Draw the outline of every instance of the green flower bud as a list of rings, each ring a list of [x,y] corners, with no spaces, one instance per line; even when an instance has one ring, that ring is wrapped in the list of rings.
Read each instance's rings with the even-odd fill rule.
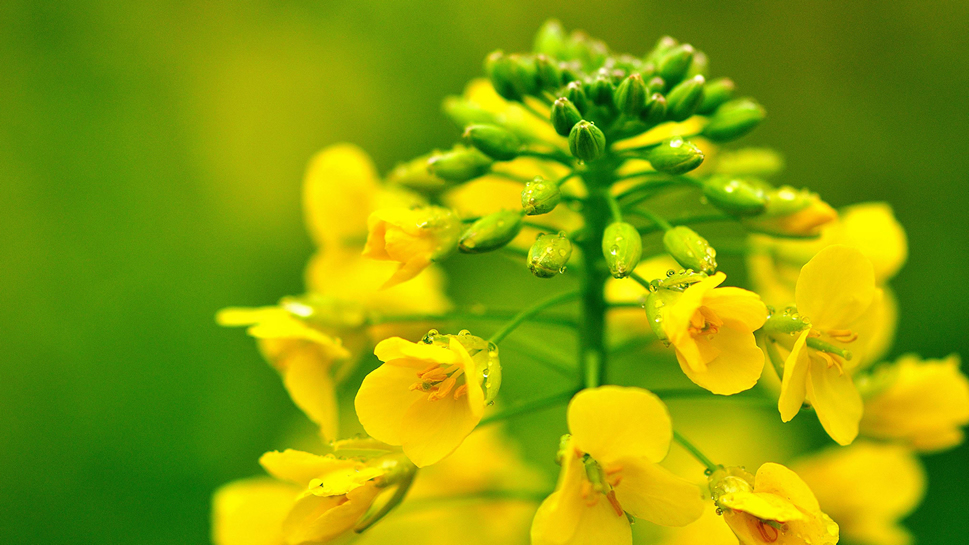
[[[601,40],[594,39],[584,32],[576,30],[569,35],[567,50],[564,54],[565,58],[578,60],[586,70],[592,70],[602,65],[609,53],[608,48]]]
[[[559,88],[561,84],[561,74],[557,63],[544,54],[538,54],[535,58],[536,79],[540,88],[547,90],[553,90]]]
[[[668,105],[667,112],[667,116],[674,121],[682,121],[687,119],[695,113],[703,100],[703,94],[705,81],[704,77],[699,75],[682,82],[672,89],[667,96]]]
[[[688,44],[683,44],[672,48],[667,52],[658,60],[657,65],[658,75],[671,84],[681,81],[687,74],[696,52],[694,48]]]
[[[650,97],[645,107],[640,113],[640,118],[646,125],[651,126],[658,124],[666,118],[667,102],[666,97],[659,93],[653,93]]]
[[[511,58],[505,55],[503,51],[498,50],[488,55],[485,62],[485,70],[495,90],[499,95],[507,100],[517,101],[523,97],[520,88],[516,83],[515,68],[514,63]]]
[[[709,202],[719,209],[729,214],[740,216],[758,215],[764,211],[767,205],[767,197],[762,184],[750,182],[744,179],[726,176],[713,176],[703,182],[703,194]]]
[[[504,128],[494,125],[471,125],[466,128],[463,136],[466,142],[493,159],[501,161],[508,161],[518,156],[522,143],[518,136]]]
[[[661,288],[650,291],[647,297],[644,305],[649,324],[657,338],[664,341],[668,340],[663,325],[664,308],[673,304],[682,296],[682,291]]]
[[[703,99],[696,113],[704,114],[708,114],[716,110],[722,104],[731,98],[736,88],[735,84],[730,78],[720,78],[707,82],[704,86]]]
[[[584,113],[588,109],[589,103],[588,99],[582,84],[578,81],[571,81],[566,87],[565,95],[575,106],[580,113]]]
[[[687,78],[693,77],[699,75],[706,77],[708,77],[709,65],[709,57],[704,52],[697,50],[694,54],[692,62],[685,76]]]
[[[559,71],[560,71],[563,84],[567,84],[573,81],[580,80],[583,76],[581,64],[577,61],[559,62]]]
[[[616,107],[623,113],[629,116],[636,116],[645,108],[649,92],[647,87],[640,74],[636,73],[629,76],[622,81],[616,90],[614,100]]]
[[[572,245],[569,239],[563,234],[541,234],[528,251],[527,262],[529,270],[536,276],[542,278],[549,278],[564,272],[572,252]]]
[[[807,318],[800,315],[794,307],[789,307],[780,312],[776,312],[769,307],[770,313],[763,327],[764,332],[770,335],[781,335],[785,334],[790,335],[800,332],[810,327],[810,322]]]
[[[502,210],[485,216],[472,223],[460,237],[458,247],[463,253],[483,253],[498,249],[506,245],[514,239],[520,231],[522,226],[522,215],[520,211]]]
[[[567,37],[564,29],[559,21],[554,19],[548,19],[541,27],[535,36],[533,50],[537,53],[542,53],[551,57],[560,57],[567,46]]]
[[[605,106],[613,104],[616,88],[607,70],[602,69],[598,73],[591,86],[589,95],[594,104],[601,106]]]
[[[657,171],[675,175],[683,174],[696,168],[703,162],[704,154],[691,142],[680,137],[674,137],[664,141],[658,146],[650,150],[645,157]]]
[[[556,132],[562,136],[569,136],[572,129],[582,118],[581,114],[572,102],[568,98],[560,97],[553,104],[551,108],[550,121]]]
[[[654,47],[645,57],[645,62],[658,66],[660,61],[664,58],[666,54],[679,45],[679,42],[675,39],[669,36],[662,36]]]
[[[444,180],[452,182],[463,182],[480,176],[488,172],[493,161],[488,157],[475,149],[461,148],[455,148],[454,150],[434,155],[427,162],[427,171]]]
[[[663,91],[666,86],[666,82],[660,77],[656,76],[651,78],[647,83],[647,86],[651,93],[659,93]]]
[[[774,150],[766,148],[744,148],[739,150],[729,151],[723,151],[718,154],[715,169],[718,173],[737,176],[770,177],[779,173],[784,167],[784,158]]]
[[[751,99],[746,98],[735,100],[722,104],[716,111],[703,131],[703,135],[714,142],[728,142],[741,137],[750,132],[764,120],[766,113],[762,106]]]
[[[494,114],[483,109],[478,105],[461,97],[455,96],[450,96],[445,98],[443,105],[443,110],[448,117],[460,127],[478,123],[493,124],[498,122]]]
[[[638,265],[642,255],[642,241],[640,233],[633,225],[623,222],[616,222],[607,226],[604,232],[602,242],[602,250],[608,267],[614,278],[623,278],[629,275]]]
[[[561,194],[557,184],[543,179],[539,177],[532,181],[527,182],[521,194],[521,201],[522,207],[526,215],[539,215],[549,213],[557,206],[561,199]]]
[[[445,180],[433,174],[429,171],[428,164],[429,156],[421,156],[410,161],[398,164],[394,168],[387,176],[387,184],[397,184],[412,189],[423,191],[435,191],[444,188],[446,184]]]
[[[572,155],[581,160],[587,162],[596,160],[605,152],[606,146],[606,138],[602,131],[592,123],[584,120],[576,124],[572,129],[569,135],[569,145]]]
[[[715,258],[716,253],[706,240],[690,228],[683,226],[677,226],[665,232],[663,239],[664,246],[669,254],[683,267],[710,274],[716,271],[717,265]]]

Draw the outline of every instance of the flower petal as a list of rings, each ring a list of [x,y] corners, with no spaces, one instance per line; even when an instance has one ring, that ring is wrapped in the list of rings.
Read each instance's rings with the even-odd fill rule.
[[[552,502],[558,502],[558,498],[553,498],[561,493],[557,492],[544,501],[536,514],[531,531],[532,545],[633,545],[630,523],[624,514],[617,515],[608,501],[601,497],[595,504],[587,505],[581,500],[575,503],[576,508],[565,511],[556,511],[552,509]],[[563,529],[573,529],[565,538]]]
[[[303,206],[307,228],[317,245],[321,246],[326,243],[341,244],[345,238],[362,233],[367,229],[367,215],[371,208],[371,200],[378,191],[378,174],[372,161],[362,149],[349,144],[337,144],[324,149],[312,158],[303,181]]]
[[[426,396],[414,402],[403,415],[399,437],[405,454],[417,467],[425,467],[441,460],[455,450],[471,432],[480,420],[482,414],[475,415],[467,401],[463,398],[456,400],[450,395],[432,402]]]
[[[308,486],[310,481],[330,472],[354,466],[356,462],[338,459],[332,456],[323,456],[287,448],[284,452],[272,451],[264,453],[259,461],[265,470],[273,476],[279,479],[291,482],[304,487]]]
[[[805,330],[799,336],[785,362],[778,407],[783,422],[788,422],[796,416],[803,404],[806,393],[806,380],[810,365],[810,361],[806,340],[811,331]]]
[[[362,383],[353,402],[360,423],[371,437],[392,445],[400,445],[402,440],[400,435],[403,415],[410,406],[422,397],[427,397],[422,392],[412,391],[409,387],[418,379],[413,368],[384,364],[367,375]]]
[[[623,509],[636,517],[664,526],[685,526],[699,519],[703,512],[705,503],[702,491],[698,486],[673,474],[666,469],[644,458],[623,458],[613,463],[621,467],[622,481],[614,488],[616,496]]]
[[[800,509],[813,513],[820,510],[818,502],[810,488],[795,472],[782,465],[774,463],[764,463],[758,470],[755,476],[754,490],[759,493],[765,493],[777,495]]]
[[[601,463],[607,463],[618,458],[643,456],[655,463],[666,457],[672,438],[672,426],[667,406],[656,396],[647,390],[633,387],[603,386],[581,391],[571,401],[568,408],[568,426],[577,447],[584,452],[588,453]]]
[[[702,304],[715,313],[729,327],[752,332],[763,326],[766,321],[768,313],[766,305],[756,293],[738,287],[719,287],[707,293]]]
[[[706,296],[727,278],[724,273],[717,273],[713,276],[705,279],[688,287],[678,299],[668,309],[664,314],[663,329],[672,344],[676,345],[690,335],[689,330],[690,323],[694,315],[701,306]]]
[[[532,544],[556,544],[569,543],[575,533],[586,500],[582,497],[581,483],[584,478],[583,470],[576,456],[572,440],[565,449],[557,489],[543,501],[535,515],[531,529]]]
[[[786,522],[805,519],[805,515],[795,505],[783,498],[772,493],[754,492],[737,492],[721,496],[718,502],[720,506],[750,514],[760,519],[781,522]]]
[[[863,411],[863,405],[861,397],[855,386],[849,373],[841,371],[837,366],[828,366],[815,361],[811,363],[806,386],[806,396],[816,411],[820,422],[831,438],[841,445],[849,445],[857,436]]]
[[[215,545],[283,545],[282,524],[300,493],[299,487],[267,478],[257,478],[232,482],[218,489],[213,498],[212,527],[212,540]]]
[[[314,422],[320,425],[322,434],[327,440],[339,439],[338,426],[338,410],[334,383],[330,371],[330,362],[323,361],[318,351],[304,349],[288,358],[283,377],[284,384],[294,403]]]
[[[449,347],[452,353],[457,354],[459,362],[463,370],[466,381],[467,390],[467,394],[461,398],[466,403],[473,416],[479,420],[483,415],[485,401],[483,389],[476,379],[478,375],[477,369],[474,361],[457,338],[452,336],[449,341]]]
[[[315,496],[308,493],[298,500],[283,525],[283,531],[286,537],[286,543],[290,545],[302,544],[307,542],[324,543],[350,531],[368,510],[381,490],[371,482],[350,491],[344,496]]]
[[[755,385],[762,373],[764,365],[764,354],[757,345],[755,337],[751,331],[727,327],[726,322],[720,331],[709,338],[701,336],[695,340],[701,348],[701,353],[705,351],[702,346],[707,345],[718,355],[706,364],[705,369],[699,371],[684,362],[683,357],[677,351],[677,358],[684,373],[696,384],[716,394],[731,395],[749,389]]]
[[[857,248],[841,245],[833,245],[823,249],[802,268],[795,289],[795,298],[798,311],[811,320],[813,329],[823,330],[844,328],[863,314],[869,307],[875,294],[874,272],[871,263]]]
[[[382,361],[398,366],[407,366],[422,370],[434,363],[443,364],[454,364],[460,361],[459,353],[437,345],[420,342],[415,343],[396,336],[384,340],[377,344],[373,353]]]

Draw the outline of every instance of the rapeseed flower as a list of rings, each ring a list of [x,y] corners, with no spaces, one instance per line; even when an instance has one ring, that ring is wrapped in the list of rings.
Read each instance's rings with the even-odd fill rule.
[[[462,228],[461,222],[451,210],[434,205],[420,208],[390,208],[377,210],[369,216],[367,241],[363,251],[363,255],[374,260],[396,262],[398,267],[391,277],[382,285],[381,289],[389,288],[413,278],[437,260],[442,259],[455,250]]]

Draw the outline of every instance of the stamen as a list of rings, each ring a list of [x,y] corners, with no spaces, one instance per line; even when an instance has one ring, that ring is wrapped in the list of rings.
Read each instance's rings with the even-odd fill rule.
[[[605,495],[611,505],[618,516],[623,516],[624,512],[615,495],[615,490],[611,490]]]
[[[441,399],[449,394],[455,385],[457,379],[452,375],[441,382],[433,393],[429,394],[428,399],[430,401],[436,401]]]
[[[467,384],[463,384],[455,389],[454,395],[454,399],[456,400],[467,394],[468,388]]]
[[[777,541],[780,533],[778,529],[762,520],[757,520],[757,529],[761,537],[765,542],[770,543]]]
[[[858,334],[846,329],[847,330],[829,330],[828,335],[837,340],[844,343],[849,343],[853,342],[858,339]]]

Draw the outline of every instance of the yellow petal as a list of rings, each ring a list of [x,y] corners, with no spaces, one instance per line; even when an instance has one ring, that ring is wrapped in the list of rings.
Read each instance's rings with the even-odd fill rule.
[[[805,399],[807,375],[809,371],[810,361],[806,340],[810,332],[806,330],[800,334],[785,362],[778,407],[783,422],[789,422],[799,411]]]
[[[586,502],[582,495],[581,484],[585,477],[581,464],[574,451],[573,440],[565,448],[557,489],[543,501],[535,515],[531,529],[532,544],[568,544],[575,533]]]
[[[337,144],[324,149],[311,159],[303,184],[303,206],[307,228],[317,245],[321,246],[327,243],[340,244],[345,239],[367,231],[367,217],[371,209],[371,202],[379,187],[376,168],[365,152],[356,146],[348,144]]]
[[[282,524],[300,493],[299,487],[267,478],[257,478],[232,482],[218,489],[213,496],[212,523],[212,540],[215,545],[283,545]]]
[[[614,463],[622,468],[622,480],[615,488],[616,496],[623,509],[636,517],[664,526],[684,526],[698,520],[703,512],[705,505],[703,494],[698,486],[673,474],[666,469],[644,458],[623,458]]]
[[[303,350],[287,359],[286,369],[283,373],[284,384],[294,403],[314,422],[320,425],[322,435],[328,440],[339,439],[338,426],[338,410],[334,383],[330,371],[330,362],[320,360],[315,351]]]
[[[277,306],[269,306],[267,307],[248,308],[246,307],[230,307],[220,310],[216,315],[216,320],[219,325],[228,327],[237,326],[246,326],[255,324],[266,321],[289,317],[289,313],[284,309]]]
[[[729,327],[748,332],[752,332],[762,327],[766,321],[768,312],[766,306],[756,293],[736,287],[721,287],[708,292],[703,301],[703,305],[709,308]]]
[[[425,397],[414,402],[403,415],[399,437],[404,452],[411,461],[419,467],[425,467],[441,460],[455,450],[480,421],[481,415],[473,412],[465,396],[457,400],[450,395],[433,402]]]
[[[841,445],[848,445],[854,440],[858,433],[863,407],[862,399],[855,386],[849,373],[839,370],[837,366],[830,367],[817,360],[812,360],[806,383],[806,397],[814,408],[822,425],[831,438]]]
[[[856,204],[845,208],[840,215],[845,244],[858,247],[872,263],[877,283],[882,283],[893,277],[904,264],[908,255],[907,237],[904,229],[895,218],[891,206],[883,201]]]
[[[414,278],[424,270],[431,265],[431,260],[425,256],[417,256],[412,259],[400,264],[399,268],[392,275],[379,289],[383,290],[391,288]]]
[[[834,245],[823,249],[802,268],[795,290],[796,305],[799,312],[810,319],[813,328],[818,330],[841,329],[848,325],[862,315],[869,307],[875,294],[874,272],[871,263],[857,248],[841,245]]]
[[[682,370],[694,383],[716,394],[731,395],[749,389],[755,385],[762,373],[765,361],[763,351],[757,346],[754,334],[745,328],[741,330],[728,327],[726,321],[723,328],[717,333],[707,337],[701,335],[696,338],[696,342],[701,348],[701,352],[714,352],[719,354],[706,364],[704,369],[698,371],[684,360],[678,350],[677,355]],[[703,350],[705,344],[709,349]]]
[[[755,476],[754,491],[760,493],[774,494],[803,510],[811,513],[819,511],[820,507],[816,498],[808,485],[794,472],[785,466],[774,463],[764,463],[758,470]]]
[[[644,457],[653,462],[658,462],[666,456],[672,439],[672,425],[667,407],[661,400],[648,390],[633,387],[603,386],[581,391],[571,401],[568,407],[568,426],[577,447],[603,464],[624,457]]]
[[[466,381],[467,390],[466,395],[461,397],[459,401],[466,403],[471,413],[476,419],[480,420],[483,415],[485,401],[484,392],[477,380],[478,375],[478,371],[475,363],[463,345],[459,342],[457,338],[452,336],[449,341],[449,347],[451,352],[458,355],[458,360],[460,365],[463,370]]]
[[[676,345],[686,337],[690,337],[689,330],[690,322],[697,311],[703,303],[706,296],[725,280],[726,276],[722,273],[717,273],[713,276],[705,279],[688,287],[683,294],[674,304],[669,306],[663,317],[663,329],[672,344]]]
[[[762,520],[785,522],[804,519],[805,515],[792,503],[775,494],[758,492],[737,492],[722,496],[717,503],[721,506],[736,511],[742,511]]]
[[[531,531],[532,545],[632,545],[632,534],[629,522],[624,514],[618,515],[604,498],[600,498],[594,505],[587,505],[581,500],[575,503],[577,517],[569,518],[562,512],[554,512],[549,506],[558,499],[553,497],[561,493],[556,492],[544,501],[536,514]],[[566,537],[562,538],[563,528],[571,528],[572,532]]]
[[[418,379],[413,367],[384,364],[367,375],[364,379],[355,397],[354,404],[358,419],[365,430],[371,437],[392,445],[401,445],[401,429],[403,416],[410,406],[427,394],[410,390],[410,386]]]
[[[272,451],[263,454],[259,461],[266,471],[275,477],[304,487],[308,486],[309,482],[329,472],[355,466],[356,462],[338,459],[332,456],[322,456],[292,449],[288,449],[282,452]]]
[[[380,491],[372,482],[351,491],[345,496],[323,496],[305,495],[296,503],[283,525],[283,531],[288,545],[298,545],[306,542],[325,543],[351,531],[367,511]]]
[[[375,346],[374,353],[378,359],[396,366],[406,366],[421,370],[435,363],[450,365],[460,362],[459,353],[437,345],[420,342],[416,343],[408,341],[399,337],[393,337],[382,341]]]

